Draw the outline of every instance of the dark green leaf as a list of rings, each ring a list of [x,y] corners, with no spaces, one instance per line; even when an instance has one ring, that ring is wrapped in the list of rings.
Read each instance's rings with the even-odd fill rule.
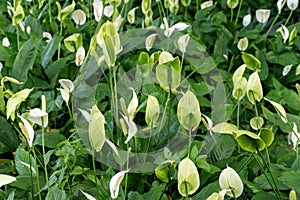
[[[18,53],[12,67],[11,76],[15,78],[21,82],[25,82],[27,79],[27,74],[29,70],[33,65],[34,64],[38,49],[39,44],[41,40],[41,38],[35,35],[32,35],[30,39],[23,44]]]
[[[4,118],[1,115],[0,118],[0,154],[8,152],[14,152],[18,146],[19,145],[19,141],[15,131],[8,121]]]
[[[45,69],[49,62],[51,62],[53,56],[58,48],[61,41],[62,41],[63,37],[58,35],[54,35],[52,39],[47,45],[41,53],[41,64]]]
[[[57,144],[58,144],[66,139],[63,135],[56,132],[45,132],[44,136],[45,140],[44,146],[51,148],[55,148]],[[34,144],[37,145],[42,145],[42,137],[41,133],[37,134],[36,133]]]

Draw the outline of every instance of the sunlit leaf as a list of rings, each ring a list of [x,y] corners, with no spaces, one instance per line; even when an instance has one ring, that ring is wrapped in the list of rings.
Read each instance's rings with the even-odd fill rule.
[[[214,132],[217,133],[233,134],[234,130],[235,131],[239,129],[233,124],[227,123],[220,123],[210,129]]]
[[[242,58],[248,69],[250,69],[254,71],[259,71],[261,68],[261,63],[256,57],[251,54],[250,54],[243,52],[242,53]]]
[[[270,100],[266,98],[264,98],[265,100],[272,104],[276,111],[279,115],[284,123],[287,123],[288,122],[285,109],[284,109],[282,105],[276,102]]]

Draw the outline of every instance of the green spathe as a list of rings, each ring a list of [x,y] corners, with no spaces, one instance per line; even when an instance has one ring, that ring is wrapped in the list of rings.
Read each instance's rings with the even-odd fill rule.
[[[180,100],[178,104],[177,112],[177,116],[180,123],[186,130],[190,130],[194,131],[199,125],[201,120],[201,115],[200,106],[198,101],[196,97],[191,91],[187,91]]]
[[[200,180],[197,168],[193,162],[187,157],[186,158],[182,160],[179,164],[178,169],[178,190],[181,195],[185,197],[186,197],[189,195],[191,195],[196,192],[200,185]]]
[[[223,190],[227,190],[226,194],[232,197],[238,198],[242,193],[243,191],[243,184],[239,176],[236,171],[232,168],[227,166],[227,168],[222,171],[219,177],[219,184],[221,189]]]
[[[90,143],[93,149],[97,152],[101,151],[102,148],[105,142],[105,128],[104,126],[106,122],[105,123],[105,119],[103,115],[98,108],[97,105],[94,105],[91,111],[91,113],[89,125],[89,137]]]

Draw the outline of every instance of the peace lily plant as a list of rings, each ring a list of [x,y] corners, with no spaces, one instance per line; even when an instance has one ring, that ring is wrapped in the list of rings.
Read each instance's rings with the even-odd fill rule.
[[[254,3],[241,0],[212,1],[170,0],[111,0],[73,1],[15,0],[2,5],[0,11],[0,125],[0,199],[114,199],[143,200],[194,199],[221,200],[226,199],[299,199],[300,160],[299,156],[300,88],[299,42],[298,0],[258,1]]]

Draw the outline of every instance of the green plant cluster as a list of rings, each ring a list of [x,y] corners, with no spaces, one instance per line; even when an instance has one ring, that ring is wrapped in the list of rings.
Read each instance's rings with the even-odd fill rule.
[[[217,1],[187,0],[90,0],[86,1],[72,0],[16,0],[0,2],[0,99],[0,199],[112,199],[145,200],[192,199],[196,200],[249,199],[257,200],[264,199],[293,200],[300,199],[300,162],[298,145],[300,141],[300,39],[298,35],[300,29],[298,0],[280,0],[276,2],[261,0],[221,0]],[[162,154],[152,154],[158,149]]]

